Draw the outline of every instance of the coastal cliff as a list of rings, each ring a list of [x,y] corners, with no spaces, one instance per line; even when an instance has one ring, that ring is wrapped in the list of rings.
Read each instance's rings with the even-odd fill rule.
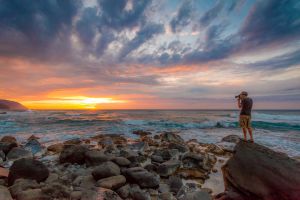
[[[29,110],[26,107],[21,104],[17,102],[8,100],[0,99],[0,110],[4,110],[7,111],[5,110],[14,111],[24,111]]]

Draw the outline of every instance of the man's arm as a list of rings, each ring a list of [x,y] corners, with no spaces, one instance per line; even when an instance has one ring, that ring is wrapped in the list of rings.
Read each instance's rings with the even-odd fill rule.
[[[242,107],[241,100],[239,97],[237,103],[238,104],[238,108],[241,108]]]

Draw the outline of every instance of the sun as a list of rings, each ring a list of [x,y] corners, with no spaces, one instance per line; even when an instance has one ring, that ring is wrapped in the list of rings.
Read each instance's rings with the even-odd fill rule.
[[[24,104],[25,105],[32,109],[95,109],[99,108],[99,105],[103,106],[103,104],[113,104],[124,103],[128,101],[122,100],[118,100],[113,98],[101,97],[96,97],[76,96],[69,96],[67,97],[61,97],[53,99],[41,100],[31,101],[27,101],[23,102]]]

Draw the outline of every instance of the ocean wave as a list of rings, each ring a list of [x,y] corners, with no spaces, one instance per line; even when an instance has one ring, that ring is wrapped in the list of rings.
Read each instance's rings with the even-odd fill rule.
[[[266,120],[271,121],[269,120],[284,121],[289,121],[300,122],[300,115],[286,115],[274,114],[270,114],[254,112],[252,115],[252,118],[258,120]]]
[[[236,127],[236,123],[232,122],[220,121],[213,121],[193,122],[178,122],[167,120],[148,120],[131,119],[127,119],[122,121],[127,125],[140,126],[147,126],[165,128],[187,129],[197,128],[201,129],[210,128],[221,128]]]

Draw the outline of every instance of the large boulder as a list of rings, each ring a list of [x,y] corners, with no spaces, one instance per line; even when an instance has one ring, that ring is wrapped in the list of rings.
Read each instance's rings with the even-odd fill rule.
[[[37,180],[35,181],[40,182],[46,180],[49,175],[49,171],[47,167],[41,162],[40,161],[29,158],[23,158],[15,161],[11,167],[9,172],[8,179],[8,185],[12,185],[16,179],[20,178]]]
[[[85,155],[88,149],[86,146],[80,145],[66,145],[60,155],[59,159],[60,163],[71,163],[84,164],[85,162]]]
[[[107,161],[100,165],[95,168],[92,172],[92,174],[95,180],[98,180],[103,178],[107,178],[107,177],[120,175],[120,170],[119,166],[114,163],[110,161]]]
[[[299,199],[300,195],[300,162],[290,158],[285,154],[276,152],[268,148],[255,143],[251,143],[240,141],[235,148],[235,153],[222,168],[225,184],[225,188],[228,193],[231,191],[238,193],[245,199],[257,199],[270,200],[268,199],[276,200]]]
[[[132,183],[136,183],[137,184],[143,188],[157,188],[159,185],[160,180],[159,176],[152,173],[141,167],[132,167],[134,168],[129,168],[123,171],[124,174],[127,180]]]

